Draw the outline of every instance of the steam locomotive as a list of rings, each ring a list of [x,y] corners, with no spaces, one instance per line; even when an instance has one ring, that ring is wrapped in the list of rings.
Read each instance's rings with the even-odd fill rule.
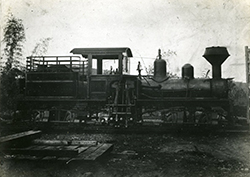
[[[231,115],[230,102],[228,96],[228,79],[221,78],[221,65],[227,58],[230,55],[225,47],[207,47],[203,56],[212,66],[213,78],[194,78],[194,67],[190,64],[185,64],[182,68],[181,78],[173,78],[169,76],[166,71],[166,61],[162,59],[161,54],[159,49],[158,57],[154,62],[154,75],[150,76],[135,75],[131,75],[127,74],[129,63],[129,58],[133,56],[130,48],[76,48],[71,51],[74,55],[66,56],[47,56],[37,57],[35,56],[27,57],[26,73],[25,77],[22,81],[22,85],[24,98],[19,105],[19,110],[40,120],[53,121],[65,121],[86,122],[94,117],[99,119],[104,123],[122,126],[128,126],[133,124],[144,123],[152,119],[158,120],[163,124],[211,124],[230,123],[232,120]],[[118,66],[117,70],[104,73],[103,68],[103,60],[114,60],[118,62]],[[92,69],[94,64],[96,64],[96,70]]]

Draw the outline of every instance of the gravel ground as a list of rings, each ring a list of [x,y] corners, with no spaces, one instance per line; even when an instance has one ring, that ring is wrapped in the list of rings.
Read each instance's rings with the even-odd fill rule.
[[[250,137],[249,133],[241,134],[234,134],[200,135],[180,133],[178,134],[90,134],[69,134],[43,134],[41,138],[46,139],[71,140],[94,140],[100,142],[114,143],[114,148],[111,154],[97,161],[92,162],[80,161],[74,161],[67,164],[62,161],[40,161],[18,160],[7,160],[3,158],[0,159],[0,177],[61,177],[67,176],[74,177],[97,177],[101,176],[108,177],[135,177],[139,176],[146,177],[159,177],[163,176],[176,177],[205,176],[209,177],[216,176],[237,177],[250,176]]]

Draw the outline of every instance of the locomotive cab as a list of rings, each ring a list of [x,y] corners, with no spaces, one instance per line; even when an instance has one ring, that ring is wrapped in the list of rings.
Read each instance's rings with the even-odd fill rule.
[[[97,99],[100,101],[106,101],[106,100],[110,95],[110,84],[115,81],[119,81],[121,79],[124,72],[128,71],[128,57],[132,57],[132,53],[130,49],[128,48],[76,48],[71,51],[71,53],[75,54],[79,54],[83,57],[87,59],[87,76],[86,74],[87,82],[87,98],[90,99]],[[107,60],[111,61],[115,61],[118,62],[118,67],[113,69],[113,68],[109,70],[104,70],[104,61],[108,61]],[[93,64],[96,64],[96,69],[94,68]]]
[[[136,91],[135,87],[137,79],[137,77],[135,76],[128,75],[129,69],[129,57],[132,57],[132,51],[128,48],[75,48],[70,52],[74,54],[79,54],[86,58],[88,62],[87,77],[87,97],[89,109],[95,111],[105,109],[105,111],[109,112],[109,120],[115,120],[120,123],[124,121],[131,120],[131,117],[134,111],[134,100]],[[104,68],[104,63],[105,61],[113,62],[113,61],[118,63],[117,69],[110,67],[110,69]],[[94,68],[94,64],[96,64],[96,70],[92,68]]]

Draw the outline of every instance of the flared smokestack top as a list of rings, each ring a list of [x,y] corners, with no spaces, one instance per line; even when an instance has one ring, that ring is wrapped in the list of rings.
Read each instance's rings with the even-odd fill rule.
[[[228,52],[226,47],[207,47],[203,56],[212,66],[212,75],[214,79],[220,79],[221,77],[221,66],[224,61],[230,56]]]

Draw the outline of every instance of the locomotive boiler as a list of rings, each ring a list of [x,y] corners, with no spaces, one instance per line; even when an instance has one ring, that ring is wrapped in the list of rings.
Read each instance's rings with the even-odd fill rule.
[[[218,47],[214,47],[212,48],[207,48],[206,52],[203,56],[212,64],[213,70],[213,79],[203,78],[194,78],[194,67],[190,64],[185,64],[182,68],[182,74],[181,72],[182,77],[177,79],[175,78],[171,78],[167,76],[166,67],[166,60],[161,59],[161,55],[159,51],[159,59],[154,60],[154,76],[149,78],[145,78],[141,80],[141,89],[140,93],[142,98],[149,98],[156,99],[168,97],[177,98],[183,97],[186,98],[228,98],[228,79],[221,79],[221,65],[226,59],[229,55],[226,48]]]
[[[192,122],[201,120],[195,120],[195,116],[196,112],[202,112],[203,116],[208,122],[212,121],[210,114],[219,108],[221,115],[223,111],[225,118],[230,119],[229,115],[230,113],[230,105],[228,97],[229,86],[228,85],[228,79],[221,78],[221,65],[227,58],[230,55],[225,47],[207,47],[204,56],[211,64],[213,71],[213,76],[211,79],[207,78],[194,78],[194,67],[190,64],[185,64],[182,68],[181,78],[172,78],[167,75],[166,66],[166,61],[161,58],[160,49],[159,52],[159,58],[154,61],[154,77],[145,77],[141,80],[139,90],[140,88],[139,95],[138,104],[142,106],[143,110],[163,112],[178,112],[183,111],[181,122],[188,121],[186,113],[192,116]],[[154,109],[151,108],[153,104]]]

